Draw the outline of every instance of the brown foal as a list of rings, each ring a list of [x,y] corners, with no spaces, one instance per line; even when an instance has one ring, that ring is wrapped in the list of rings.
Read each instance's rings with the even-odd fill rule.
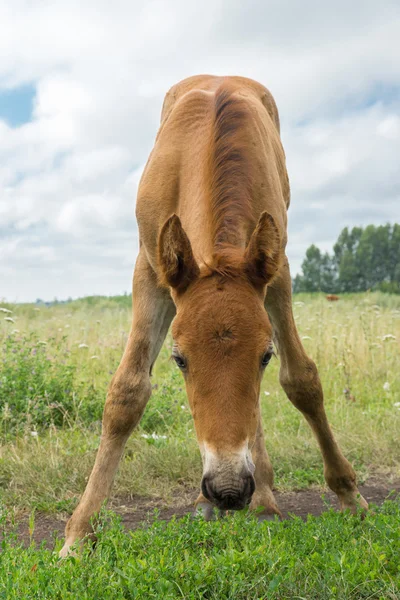
[[[260,509],[260,518],[270,518],[280,514],[272,491],[274,474],[266,450],[260,414],[259,397],[261,379],[272,354],[273,339],[280,355],[280,381],[290,401],[303,413],[314,432],[322,451],[326,482],[338,496],[342,509],[368,508],[357,489],[355,472],[339,449],[326,418],[320,381],[314,362],[305,353],[293,320],[290,272],[285,254],[287,218],[290,194],[276,104],[268,90],[256,82],[242,77],[217,77],[206,75],[186,79],[169,90],[164,102],[160,129],[140,183],[136,210],[141,242],[133,280],[133,321],[126,349],[110,386],[104,410],[102,435],[95,464],[82,499],[67,525],[65,545],[60,555],[65,556],[73,543],[91,533],[90,519],[108,498],[125,443],[139,421],[151,394],[150,373],[173,318],[172,333],[174,341],[172,356],[183,373],[203,463],[202,490],[196,503],[208,519],[214,506],[222,510],[243,508]]]

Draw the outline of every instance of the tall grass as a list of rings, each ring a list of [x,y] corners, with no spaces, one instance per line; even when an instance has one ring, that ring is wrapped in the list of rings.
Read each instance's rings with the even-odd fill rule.
[[[12,313],[0,312],[0,442],[0,495],[9,506],[36,506],[49,509],[71,508],[82,491],[94,459],[100,428],[101,417],[107,386],[117,366],[126,342],[130,323],[129,297],[116,298],[85,299],[68,304],[40,308],[30,305],[1,305]],[[293,299],[296,321],[306,349],[318,365],[324,389],[328,416],[345,453],[354,464],[362,479],[376,471],[392,477],[400,474],[400,376],[399,371],[400,297],[373,293],[344,296],[337,303],[328,303],[322,295],[298,295]],[[167,500],[184,485],[194,486],[199,483],[200,461],[181,375],[169,360],[172,340],[168,337],[161,352],[153,377],[153,393],[140,426],[130,439],[115,486],[115,494],[163,495]],[[278,383],[279,360],[273,360],[267,370],[262,387],[261,398],[267,445],[275,470],[277,487],[289,488],[323,484],[321,458],[316,444],[304,419],[288,402]]]

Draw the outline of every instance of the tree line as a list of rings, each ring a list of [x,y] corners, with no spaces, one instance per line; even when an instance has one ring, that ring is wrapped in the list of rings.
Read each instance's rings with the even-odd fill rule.
[[[318,247],[313,244],[307,249],[305,258],[302,264],[302,274],[297,275],[293,281],[294,292],[306,292],[321,291],[327,293],[360,292],[370,290],[378,290],[394,293],[400,293],[400,224],[388,224],[381,226],[369,225],[365,227],[344,228],[340,234],[333,248],[333,254],[322,253]]]

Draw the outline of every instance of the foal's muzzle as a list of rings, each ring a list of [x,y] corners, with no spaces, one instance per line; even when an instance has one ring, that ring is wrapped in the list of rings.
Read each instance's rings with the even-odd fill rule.
[[[233,477],[213,476],[208,474],[204,475],[201,484],[201,489],[204,496],[219,509],[224,510],[240,510],[250,503],[253,494],[255,489],[255,483],[253,475],[249,472],[245,472],[241,475]]]

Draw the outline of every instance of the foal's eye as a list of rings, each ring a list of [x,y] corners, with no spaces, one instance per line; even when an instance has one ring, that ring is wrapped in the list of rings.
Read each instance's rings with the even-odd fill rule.
[[[263,368],[265,368],[269,363],[273,354],[273,352],[274,351],[270,350],[263,355],[261,363]]]
[[[172,358],[180,369],[182,370],[186,369],[187,364],[185,359],[184,359],[182,355],[176,353],[172,353]]]

